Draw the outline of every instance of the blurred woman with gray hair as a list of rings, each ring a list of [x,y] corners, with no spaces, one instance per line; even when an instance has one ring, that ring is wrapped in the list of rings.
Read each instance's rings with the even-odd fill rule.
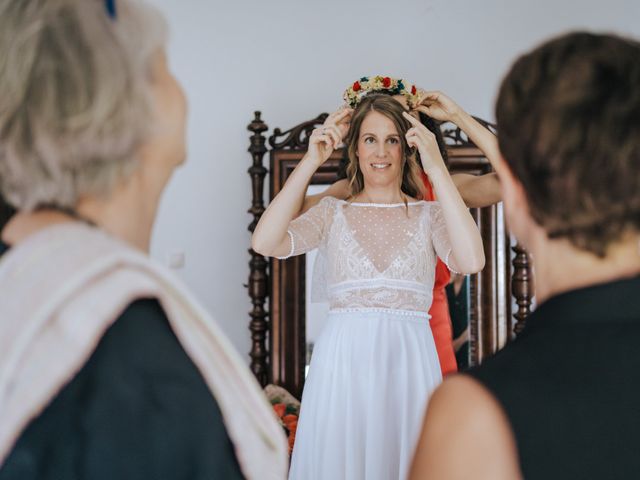
[[[157,11],[139,0],[0,0],[0,193],[17,211],[0,234],[0,479],[133,478],[284,478],[287,466],[284,436],[250,372],[216,325],[180,283],[148,257],[151,233],[160,197],[174,169],[185,160],[186,101],[178,83],[167,67],[164,52],[166,25]]]

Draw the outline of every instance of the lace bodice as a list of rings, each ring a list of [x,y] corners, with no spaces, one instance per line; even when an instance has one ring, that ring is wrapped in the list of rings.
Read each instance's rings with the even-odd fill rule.
[[[312,301],[328,300],[332,309],[388,309],[427,312],[431,304],[437,255],[447,263],[451,249],[448,235],[439,203],[420,201],[406,205],[402,203],[393,205],[351,203],[326,196],[321,202],[290,223],[288,231],[291,241],[291,250],[289,256],[302,254],[314,249],[319,249],[314,272],[312,288]]]

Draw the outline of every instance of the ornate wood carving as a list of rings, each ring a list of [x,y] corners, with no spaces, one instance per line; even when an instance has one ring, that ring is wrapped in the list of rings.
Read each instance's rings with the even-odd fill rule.
[[[519,334],[524,329],[526,319],[531,312],[533,293],[533,285],[531,273],[531,268],[529,256],[522,246],[517,244],[512,248],[515,254],[513,261],[512,289],[518,309],[514,316],[516,322],[514,328],[514,334]]]
[[[450,123],[442,123],[440,127],[447,144],[463,147],[476,147],[475,145],[461,129],[455,125]],[[490,131],[495,134],[497,134],[497,129],[495,125],[480,118],[473,116],[473,118]]]
[[[289,130],[283,132],[278,128],[275,129],[273,134],[269,139],[270,146],[274,149],[306,149],[308,145],[308,141],[313,129],[324,123],[329,113],[322,113],[316,118],[298,125]],[[283,139],[278,141],[279,137],[286,137]]]
[[[253,249],[249,249],[251,259],[249,263],[250,273],[247,286],[253,307],[249,314],[251,318],[249,329],[251,333],[252,344],[250,354],[251,359],[250,368],[263,387],[269,382],[268,367],[268,351],[266,347],[266,340],[269,327],[267,319],[268,315],[264,308],[268,293],[267,261],[263,256],[256,253]],[[253,219],[248,228],[252,234],[265,208],[263,199],[264,179],[268,171],[263,165],[263,157],[267,150],[263,133],[269,128],[261,119],[261,113],[256,110],[254,119],[247,127],[251,132],[249,152],[252,156],[252,165],[248,171],[252,181],[252,205],[248,212],[253,215]]]

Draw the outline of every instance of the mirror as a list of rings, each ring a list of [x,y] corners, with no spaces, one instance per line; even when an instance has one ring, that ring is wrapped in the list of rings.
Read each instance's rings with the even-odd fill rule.
[[[251,268],[248,287],[253,306],[249,328],[252,334],[251,368],[261,384],[274,383],[282,386],[300,399],[313,343],[321,329],[327,306],[308,302],[313,254],[299,256],[283,261],[264,258],[251,250]],[[505,227],[502,203],[481,209],[472,209],[472,214],[481,231],[485,247],[486,265],[482,272],[464,278],[457,291],[463,301],[455,303],[459,311],[461,333],[468,327],[467,361],[469,366],[478,364],[486,357],[504,346],[522,327],[531,305],[531,273],[527,254],[518,245],[513,245]],[[253,164],[249,170],[252,180],[253,202],[249,212],[255,216],[248,230],[252,231],[264,209],[263,190],[267,171],[262,164],[265,152],[270,154],[270,199],[275,196],[304,154],[311,131],[325,120],[326,113],[283,132],[276,128],[269,139],[269,148],[263,134],[268,128],[257,111],[256,116],[248,128],[253,133],[249,150],[252,154]],[[467,173],[478,175],[492,171],[489,162],[459,129],[444,124],[441,128],[446,139],[449,158],[448,166],[451,173]],[[312,176],[310,193],[320,191],[335,181],[342,152],[338,151]],[[489,123],[479,120],[489,128],[493,128]],[[264,306],[268,301],[268,311]]]

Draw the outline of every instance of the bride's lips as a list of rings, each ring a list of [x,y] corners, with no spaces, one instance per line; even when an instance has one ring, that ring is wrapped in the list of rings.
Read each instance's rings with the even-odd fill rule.
[[[392,163],[378,162],[376,163],[371,163],[370,165],[373,169],[380,170],[384,169],[390,166],[391,164]]]

